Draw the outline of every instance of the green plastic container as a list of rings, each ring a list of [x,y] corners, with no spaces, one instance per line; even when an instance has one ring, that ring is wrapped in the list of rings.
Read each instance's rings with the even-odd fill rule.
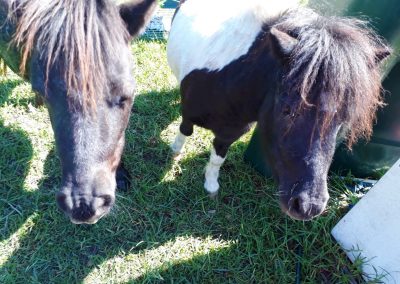
[[[338,148],[335,155],[331,169],[336,172],[345,173],[349,171],[357,177],[378,177],[395,163],[400,156],[400,62],[398,62],[399,57],[396,54],[388,60],[383,86],[388,92],[385,96],[385,100],[388,105],[378,113],[378,118],[377,123],[374,128],[374,133],[369,143],[361,142],[353,147],[352,153],[343,145]],[[308,2],[310,6],[317,10],[322,10],[323,13],[329,13],[366,18],[370,21],[379,34],[389,41],[397,54],[400,54],[400,4],[399,0],[342,0],[323,2],[316,0]],[[262,160],[264,156],[261,146],[258,130],[256,129],[245,153],[245,160],[254,166],[259,172],[268,177],[271,177],[271,171],[266,161]]]
[[[179,4],[179,0],[165,0],[164,2],[163,0],[162,8],[174,9],[177,8],[178,4]]]

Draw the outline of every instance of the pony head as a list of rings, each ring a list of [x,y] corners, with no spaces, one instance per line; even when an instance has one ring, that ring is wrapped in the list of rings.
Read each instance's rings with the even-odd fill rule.
[[[280,203],[282,210],[295,219],[308,220],[322,213],[326,206],[329,197],[327,185],[328,171],[338,142],[346,140],[349,148],[360,138],[370,138],[377,108],[382,107],[380,62],[390,54],[391,49],[360,20],[320,16],[308,9],[300,9],[289,12],[270,29],[270,48],[282,67],[281,81],[278,85],[276,94],[273,99],[266,99],[259,120],[265,143],[265,149],[279,186]]]
[[[20,72],[31,82],[33,90],[41,96],[48,108],[62,169],[62,186],[56,197],[59,208],[75,223],[94,223],[110,211],[115,201],[116,173],[124,146],[125,134],[134,97],[135,83],[133,76],[133,61],[129,46],[130,40],[137,35],[147,22],[157,4],[157,0],[140,0],[130,1],[118,6],[108,0],[87,1],[83,0],[44,1],[40,0],[9,0],[10,21],[14,22],[16,27],[13,42],[21,52]]]

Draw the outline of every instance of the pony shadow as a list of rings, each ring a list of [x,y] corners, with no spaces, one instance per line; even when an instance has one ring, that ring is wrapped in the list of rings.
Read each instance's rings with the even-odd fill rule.
[[[183,262],[148,271],[138,278],[129,281],[126,283],[164,283],[168,280],[178,283],[196,283],[206,275],[212,275],[212,283],[252,283],[248,277],[250,276],[239,272],[244,270],[240,267],[227,266],[227,263],[230,263],[230,259],[236,248],[234,247],[225,248],[210,252],[206,255],[202,255],[192,258],[188,261]],[[204,269],[205,262],[210,269]]]
[[[29,164],[33,156],[33,149],[30,141],[26,133],[21,130],[10,127],[5,127],[3,122],[0,118],[0,205],[2,209],[0,219],[0,241],[7,239],[20,228],[29,216],[35,211],[31,193],[24,190],[24,184],[29,168]]]
[[[228,244],[204,254],[197,254],[193,257],[184,261],[165,262],[160,267],[156,267],[136,278],[131,279],[126,283],[164,283],[168,282],[187,283],[201,283],[205,278],[207,282],[216,283],[231,283],[256,283],[265,282],[265,269],[260,263],[272,263],[276,264],[276,270],[268,279],[271,283],[282,282],[283,274],[288,279],[296,279],[296,248],[301,241],[302,235],[288,237],[286,232],[276,226],[276,223],[286,223],[287,219],[280,210],[274,187],[270,187],[271,180],[266,181],[262,176],[254,175],[254,170],[244,163],[236,163],[232,162],[241,159],[247,144],[242,142],[237,142],[231,146],[229,157],[221,169],[220,183],[221,187],[218,198],[214,200],[210,199],[203,188],[204,174],[203,170],[210,156],[207,150],[194,157],[184,158],[179,162],[180,171],[169,179],[165,179],[163,171],[159,178],[162,182],[159,188],[155,187],[153,191],[154,198],[158,200],[153,206],[155,212],[150,219],[154,224],[158,224],[157,231],[153,231],[152,235],[157,237],[154,241],[164,244],[181,237],[190,237],[222,241]],[[281,239],[286,251],[287,260],[282,260],[265,252],[277,249],[269,247],[268,238]],[[240,179],[246,179],[246,185],[251,180],[252,187],[240,186]],[[254,216],[263,222],[262,226],[253,221]],[[161,189],[168,191],[167,195],[159,193]],[[168,204],[168,208],[163,208],[164,204]],[[254,275],[254,271],[262,272]],[[174,170],[173,165],[169,172]],[[232,259],[241,259],[233,262]],[[247,246],[252,243],[252,247]]]
[[[24,190],[24,183],[29,170],[29,165],[33,155],[33,148],[30,140],[27,134],[22,130],[10,125],[5,126],[3,119],[0,118],[0,204],[1,208],[0,223],[0,241],[7,239],[18,230],[34,210],[34,206],[30,193]],[[24,102],[16,100],[12,94],[15,88],[19,86],[23,81],[19,79],[4,79],[0,81],[0,106],[7,104],[17,105]]]

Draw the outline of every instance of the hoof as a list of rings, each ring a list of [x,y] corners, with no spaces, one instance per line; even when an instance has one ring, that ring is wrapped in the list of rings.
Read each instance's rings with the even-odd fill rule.
[[[215,199],[218,195],[219,185],[217,181],[213,182],[208,182],[207,179],[204,185],[205,190],[207,191],[210,197],[210,198]]]
[[[172,143],[170,146],[171,149],[174,154],[180,154],[182,149],[182,146],[180,145],[175,144],[177,143]]]
[[[217,192],[213,192],[213,193],[208,192],[208,195],[211,200],[216,200],[218,197],[218,190]]]
[[[178,161],[181,160],[182,156],[182,152],[173,152],[172,156],[174,160]]]
[[[116,178],[117,190],[124,192],[127,192],[129,189],[131,184],[130,179],[130,175],[128,171],[121,165],[120,164],[116,172]]]

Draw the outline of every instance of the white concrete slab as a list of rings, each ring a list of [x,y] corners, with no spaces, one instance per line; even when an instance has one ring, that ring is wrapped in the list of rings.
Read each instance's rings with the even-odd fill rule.
[[[393,283],[400,284],[400,159],[356,205],[332,230],[332,234],[353,262],[358,256],[367,259],[368,263],[363,266],[363,272],[373,277],[377,275],[387,275],[381,280],[385,283]]]

